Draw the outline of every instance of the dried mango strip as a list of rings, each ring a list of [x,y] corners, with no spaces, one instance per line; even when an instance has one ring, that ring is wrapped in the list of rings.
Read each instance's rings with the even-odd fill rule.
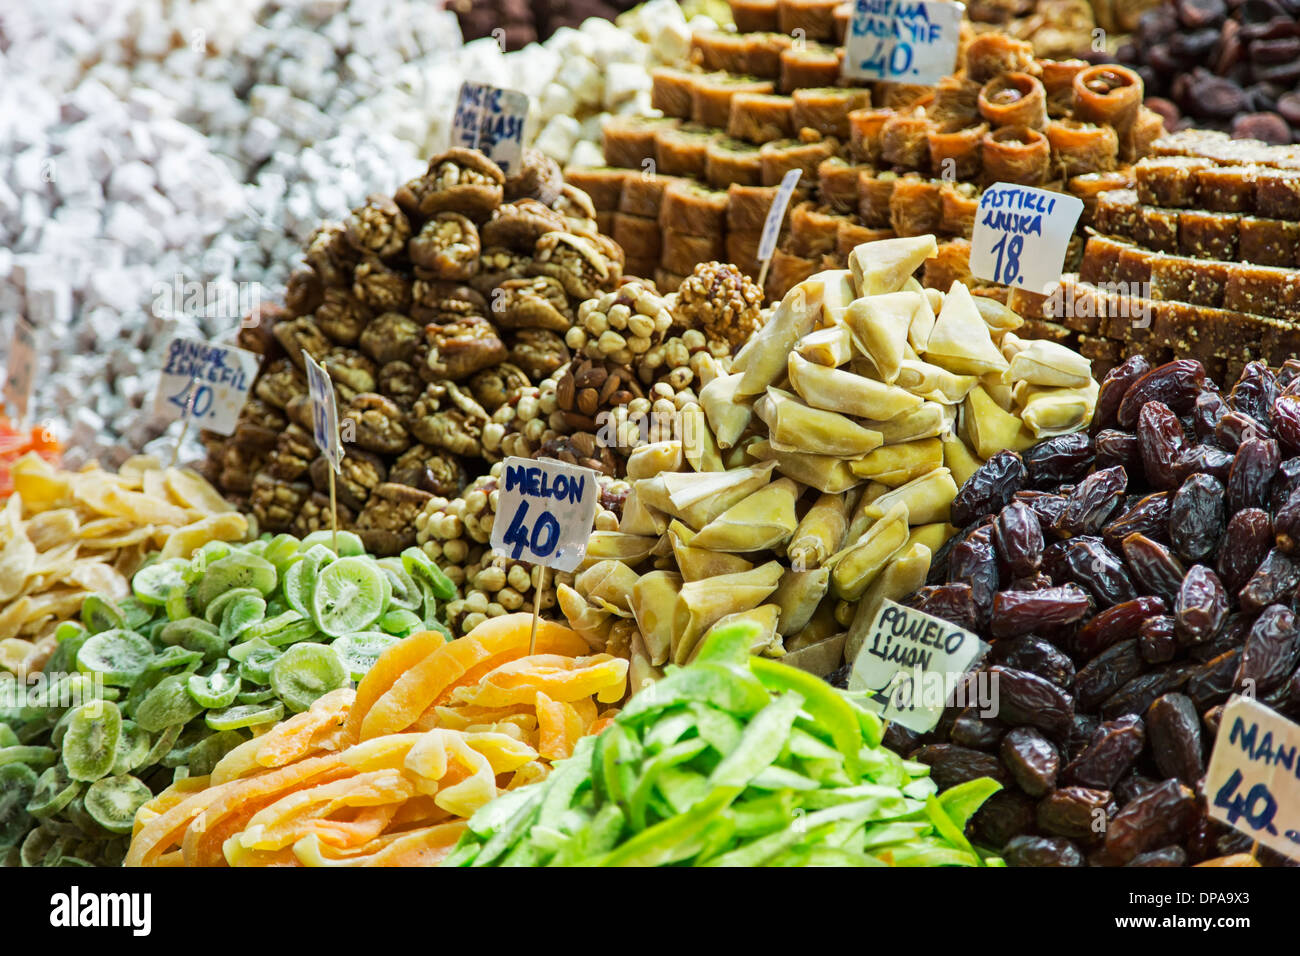
[[[449,854],[465,829],[465,820],[451,823],[440,824],[402,833],[375,853],[362,856],[346,856],[334,855],[313,836],[306,837],[294,845],[294,852],[305,866],[374,866],[395,867],[436,866]]]
[[[163,854],[182,842],[192,822],[209,806],[224,798],[238,783],[232,783],[203,790],[187,797],[157,816],[148,821],[135,836],[124,860],[124,866],[152,866]]]
[[[399,770],[379,770],[340,779],[290,793],[254,814],[239,836],[240,845],[248,849],[261,850],[276,850],[290,845],[309,832],[319,829],[319,824],[329,828],[328,817],[343,807],[372,807],[393,804],[393,813],[397,804],[416,794],[414,786]],[[392,816],[391,811],[370,838],[378,835]],[[338,824],[340,836],[347,833],[345,826]]]
[[[536,695],[536,706],[539,723],[539,736],[538,753],[551,760],[566,759],[571,756],[578,740],[582,737],[588,724],[573,706],[563,701],[553,701],[541,690]]]
[[[448,730],[433,730],[424,734],[408,754],[405,767],[423,780],[418,784],[424,792],[433,794],[436,805],[466,818],[497,795],[494,769],[488,758],[472,747],[462,734]],[[436,791],[424,789],[429,783],[437,785]]]
[[[621,699],[625,690],[628,661],[606,654],[574,658],[553,655],[539,655],[503,664],[486,675],[475,687],[460,687],[451,693],[454,702],[487,707],[525,703],[533,700],[537,693],[545,694],[550,700],[575,701],[597,695],[602,702]]]
[[[355,699],[345,724],[345,730],[349,739],[355,741],[359,739],[363,720],[377,701],[389,691],[405,672],[433,654],[447,642],[445,636],[436,631],[424,631],[412,635],[383,652],[358,686]]]
[[[315,744],[322,732],[337,729],[346,720],[356,695],[354,689],[343,687],[325,694],[312,703],[308,710],[280,723],[261,738],[262,744],[257,751],[257,762],[264,767],[278,767],[305,756],[315,748]]]

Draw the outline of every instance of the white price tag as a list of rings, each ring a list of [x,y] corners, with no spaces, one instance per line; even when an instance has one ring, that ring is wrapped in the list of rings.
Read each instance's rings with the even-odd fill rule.
[[[801,169],[795,168],[787,171],[784,175],[765,221],[761,236],[758,257],[759,262],[766,264],[773,256],[781,228],[790,201],[801,175]]]
[[[856,79],[880,80],[931,86],[955,71],[964,5],[950,0],[855,0],[845,43],[846,49],[842,72],[844,76]]]
[[[25,424],[30,405],[37,362],[34,327],[25,316],[17,315],[14,320],[14,332],[7,364],[3,395],[15,425]]]
[[[599,497],[596,471],[548,459],[538,460],[510,457],[504,460],[497,509],[490,543],[492,550],[512,558],[565,571],[574,571],[584,558],[588,540],[591,535]]]
[[[1250,697],[1233,696],[1224,709],[1203,788],[1210,817],[1230,825],[1260,843],[1294,859],[1300,859],[1300,727]]]
[[[479,150],[495,162],[507,176],[518,170],[523,148],[523,137],[529,104],[528,98],[524,93],[466,81],[461,86],[453,118],[452,145]]]
[[[945,708],[959,690],[963,674],[989,649],[976,635],[940,618],[886,600],[869,627],[849,678],[849,691],[866,691],[863,704],[883,717],[919,733],[927,732],[937,725]],[[991,699],[958,701],[964,704],[991,710],[995,703]]]
[[[234,346],[217,344],[198,339],[176,338],[169,344],[165,363],[155,397],[155,413],[167,422],[184,415],[190,405],[192,421],[200,428],[222,435],[229,435],[234,431],[240,413],[258,370],[260,357],[254,353]]]
[[[329,461],[335,472],[340,472],[344,453],[340,439],[338,417],[335,393],[328,373],[304,348],[303,353],[313,411],[313,435],[315,443]]]
[[[1034,187],[997,182],[981,194],[971,241],[970,265],[973,276],[1048,295],[1059,285],[1068,245],[1083,208],[1083,202],[1077,197]]]

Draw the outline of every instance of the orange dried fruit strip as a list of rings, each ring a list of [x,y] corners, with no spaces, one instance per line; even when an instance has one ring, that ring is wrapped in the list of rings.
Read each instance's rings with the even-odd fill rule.
[[[539,655],[506,663],[493,670],[476,686],[459,688],[451,694],[454,702],[485,706],[505,706],[532,701],[536,693],[544,693],[550,700],[573,701],[590,697],[594,694],[606,697],[617,688],[617,699],[621,699],[625,685],[628,661],[606,654],[600,654],[587,657],[569,658],[556,655]]]
[[[294,845],[294,851],[300,861],[306,866],[435,866],[446,857],[459,839],[466,825],[464,820],[444,823],[405,832],[388,842],[376,852],[364,855],[342,855],[334,853],[313,836],[307,836]]]
[[[369,807],[399,803],[414,795],[414,787],[399,770],[379,770],[346,777],[288,793],[253,815],[243,829],[239,842],[244,848],[258,850],[274,850],[290,845],[336,811],[344,807]]]
[[[437,631],[423,631],[411,635],[383,652],[360,683],[345,725],[345,730],[350,740],[355,741],[359,738],[362,721],[376,701],[380,699],[407,670],[436,652],[441,647],[446,644],[446,637]]]
[[[312,703],[309,709],[280,723],[260,738],[262,745],[256,752],[257,763],[265,767],[282,766],[307,754],[313,749],[313,745],[322,732],[335,729],[346,721],[357,692],[345,686],[325,694]]]

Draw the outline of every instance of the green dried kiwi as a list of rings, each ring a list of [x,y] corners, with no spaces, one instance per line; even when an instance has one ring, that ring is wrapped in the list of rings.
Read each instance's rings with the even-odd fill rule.
[[[176,723],[186,723],[202,712],[203,707],[190,696],[187,687],[187,678],[180,675],[170,675],[163,678],[149,693],[136,709],[134,717],[139,726],[149,732],[158,732]]]
[[[330,646],[317,643],[300,643],[292,646],[271,665],[270,682],[277,695],[291,711],[302,712],[309,708],[316,699],[347,684],[348,674],[340,657]]]
[[[202,580],[198,582],[193,599],[195,607],[201,610],[205,609],[209,602],[227,590],[242,587],[256,588],[262,595],[269,595],[274,591],[278,582],[278,576],[274,565],[264,559],[243,551],[235,551],[207,565]]]
[[[336,557],[327,547],[318,544],[304,550],[301,560],[292,565],[286,573],[282,586],[284,596],[290,607],[297,611],[305,617],[312,617],[312,599],[315,589],[317,577],[321,568],[334,561]]]
[[[124,834],[131,832],[136,813],[141,806],[153,797],[148,787],[136,778],[128,774],[103,778],[90,785],[83,798],[87,813],[98,823],[111,833]]]
[[[247,738],[237,730],[228,730],[212,733],[189,750],[185,765],[191,775],[200,776],[210,774],[220,760],[235,747],[245,742]]]
[[[240,545],[240,549],[256,556],[261,557],[265,557],[267,549],[270,540],[264,537],[251,542]]]
[[[0,766],[0,850],[18,845],[31,827],[33,819],[26,808],[36,787],[37,775],[25,764],[13,763]]]
[[[206,543],[196,550],[191,556],[190,562],[191,574],[195,576],[192,580],[197,580],[197,576],[202,576],[212,564],[227,557],[236,552],[237,548],[229,543],[215,539]]]
[[[136,596],[132,595],[117,603],[122,612],[128,630],[138,631],[153,618],[156,609],[143,603]]]
[[[201,652],[208,663],[225,655],[228,644],[217,627],[198,617],[189,617],[171,622],[161,632],[161,641],[167,645],[179,645],[187,649]]]
[[[273,689],[269,687],[257,690],[243,691],[236,696],[236,704],[240,705],[257,704],[263,703],[271,700],[276,697]]]
[[[127,629],[111,629],[96,633],[87,639],[78,652],[76,660],[79,671],[97,674],[105,683],[129,687],[143,673],[154,654],[154,649],[148,640],[141,635]]]
[[[240,662],[239,673],[241,679],[257,684],[266,685],[270,683],[270,671],[272,664],[284,653],[281,649],[270,645],[260,638],[236,646],[231,652],[231,657]]]
[[[18,744],[14,746],[0,748],[0,766],[15,763],[21,763],[39,771],[51,766],[57,760],[57,752],[51,747]]]
[[[122,723],[122,733],[111,773],[115,775],[129,773],[142,765],[151,750],[151,741],[149,735],[133,721],[124,719]]]
[[[235,700],[241,688],[240,679],[236,673],[230,671],[231,660],[222,658],[205,674],[190,674],[187,683],[188,692],[194,700],[205,708],[218,709],[231,705]]]
[[[55,632],[56,648],[42,669],[45,674],[63,674],[75,670],[76,656],[80,648],[91,635],[89,630],[79,623],[69,621],[59,625]]]
[[[385,612],[378,622],[380,629],[389,634],[401,637],[407,636],[423,626],[423,619],[417,614],[405,608],[398,607]]]
[[[82,605],[81,616],[82,622],[90,632],[95,633],[116,628],[123,628],[126,622],[122,611],[107,597],[97,594],[92,594],[85,599]]]
[[[204,658],[202,651],[193,650],[177,645],[168,646],[154,657],[146,668],[146,672],[164,671],[177,669],[192,670],[200,666]],[[131,690],[134,692],[135,684]]]
[[[20,853],[21,866],[31,868],[51,865],[62,854],[63,844],[68,838],[59,836],[43,825],[30,831],[22,842]]]
[[[168,594],[165,605],[165,612],[170,622],[188,618],[193,616],[192,601],[192,595],[195,585],[191,583],[173,585]]]
[[[300,559],[302,552],[300,540],[289,534],[279,534],[267,541],[261,556],[275,566],[278,574],[282,577],[291,565]]]
[[[217,711],[208,711],[204,718],[206,725],[214,730],[223,731],[252,727],[277,722],[284,716],[285,706],[277,700],[263,703],[239,704]]]
[[[6,723],[0,723],[0,747],[18,746],[19,742],[19,738],[12,728]]]
[[[401,558],[387,557],[375,561],[388,578],[391,589],[390,606],[397,609],[403,609],[413,612],[420,610],[424,601],[423,594],[412,577],[405,571]]]
[[[136,712],[143,701],[158,683],[175,671],[171,668],[157,668],[148,670],[139,678],[131,688],[121,706],[124,715],[134,720]],[[180,674],[187,674],[193,669],[197,669],[199,663],[191,662],[180,670]],[[184,654],[194,654],[199,653],[180,648],[175,649]],[[164,656],[172,649],[168,648],[160,657]]]
[[[160,765],[162,761],[175,745],[183,729],[184,724],[175,724],[164,729],[158,737],[153,741],[147,754],[137,765],[137,769],[144,770]]]
[[[63,764],[56,764],[43,771],[37,781],[26,808],[33,816],[42,819],[52,816],[60,811],[81,792],[83,784],[72,779]]]
[[[382,653],[399,642],[399,638],[382,632],[369,631],[346,635],[333,643],[331,647],[341,660],[351,680],[360,681],[368,673]]]
[[[195,720],[185,726],[171,750],[160,759],[159,764],[163,767],[171,769],[188,764],[192,750],[211,735],[210,731],[201,720]]]
[[[227,605],[233,601],[245,596],[261,598],[261,592],[254,588],[247,587],[234,588],[219,595],[210,602],[204,610],[203,619],[215,626],[219,626]]]
[[[62,741],[62,753],[63,761],[73,779],[84,781],[93,781],[108,774],[113,766],[121,736],[122,716],[118,706],[110,701],[91,701],[74,709]]]
[[[361,556],[366,554],[365,546],[357,534],[349,531],[338,531],[337,536],[337,557]],[[299,548],[304,553],[315,546],[324,546],[334,553],[334,533],[327,530],[322,530],[310,533],[302,539]]]
[[[147,605],[154,608],[165,606],[169,594],[173,586],[185,583],[184,573],[191,563],[183,558],[170,558],[157,560],[140,568],[132,578],[131,582],[133,594],[140,605]]]
[[[309,619],[296,621],[268,635],[263,639],[269,644],[278,648],[283,648],[295,643],[310,640],[319,636],[320,632],[313,621]]]
[[[270,643],[277,643],[270,640],[271,635],[277,634],[289,627],[300,624],[304,621],[303,615],[292,609],[287,609],[273,617],[265,617],[251,626],[240,634],[240,643],[259,638],[265,639]]]
[[[257,595],[244,595],[226,604],[219,629],[220,637],[228,644],[243,639],[243,635],[252,627],[264,619],[266,608],[266,600],[258,593]]]
[[[409,547],[402,552],[400,556],[404,568],[408,575],[418,580],[423,579],[431,586],[434,596],[444,602],[453,600],[456,596],[456,589],[454,584],[419,547]]]

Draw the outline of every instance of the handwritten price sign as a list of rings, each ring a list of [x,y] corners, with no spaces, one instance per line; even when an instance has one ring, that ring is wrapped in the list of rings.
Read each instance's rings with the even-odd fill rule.
[[[998,182],[985,190],[980,199],[972,235],[970,260],[973,276],[1047,295],[1059,285],[1068,245],[1083,208],[1083,202],[1076,197],[1033,187]]]
[[[850,78],[931,85],[954,72],[958,50],[961,20],[965,8],[963,4],[943,0],[855,0],[847,36],[843,75]]]
[[[335,473],[340,471],[344,453],[340,439],[337,408],[335,393],[328,372],[303,349],[303,354],[313,412],[313,435],[315,443],[329,461]]]
[[[226,436],[233,432],[258,369],[259,355],[233,346],[216,344],[196,339],[177,338],[170,343],[155,399],[155,413],[167,422],[185,415],[188,406],[191,421],[203,429]]]
[[[14,321],[14,333],[6,369],[3,396],[16,423],[23,423],[26,419],[32,394],[37,357],[34,326],[25,316],[17,315]]]
[[[1300,764],[1296,761],[1300,748],[1300,727],[1253,699],[1236,696],[1224,708],[1205,782],[1205,791],[1210,817],[1226,823],[1264,845],[1292,858],[1300,859]]]
[[[595,517],[599,493],[596,473],[592,470],[552,460],[535,460],[513,457],[504,460],[497,512],[491,538],[491,548],[514,559],[566,571],[574,571],[583,560]]]
[[[477,149],[494,161],[508,176],[518,169],[523,149],[523,137],[529,102],[525,94],[484,84],[465,82],[461,86],[453,118],[452,144],[469,149]]]

